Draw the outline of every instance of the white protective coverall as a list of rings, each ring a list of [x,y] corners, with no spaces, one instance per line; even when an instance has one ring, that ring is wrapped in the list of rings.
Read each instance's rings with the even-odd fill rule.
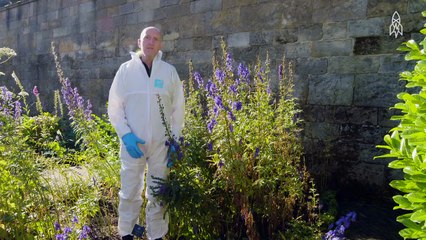
[[[161,95],[161,101],[164,106],[164,115],[170,126],[175,137],[179,137],[184,123],[184,97],[182,84],[175,68],[171,65],[161,60],[162,54],[160,50],[153,61],[150,78],[140,58],[137,53],[131,52],[131,60],[122,64],[117,72],[110,89],[109,96],[108,113],[110,120],[120,139],[126,134],[130,132],[147,142],[143,145],[139,145],[144,155],[140,158],[132,158],[128,153],[122,142],[120,150],[121,166],[121,188],[119,194],[119,214],[118,229],[121,236],[130,234],[134,226],[138,221],[142,203],[142,193],[144,185],[144,173],[146,164],[148,165],[147,178],[147,188],[144,195],[148,200],[146,211],[146,224],[148,239],[162,238],[168,231],[168,216],[164,217],[164,209],[153,196],[150,187],[154,185],[152,176],[165,179],[169,172],[166,158],[168,147],[164,145],[167,139],[161,117],[158,102],[157,94]]]

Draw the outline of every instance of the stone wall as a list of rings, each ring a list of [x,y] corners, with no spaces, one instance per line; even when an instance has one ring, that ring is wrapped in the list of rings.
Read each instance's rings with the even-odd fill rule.
[[[19,55],[1,68],[10,74],[13,68],[29,90],[35,85],[39,87],[46,109],[50,109],[54,90],[59,88],[50,47],[52,41],[56,43],[66,75],[85,97],[92,100],[96,114],[104,113],[109,87],[116,71],[121,63],[129,58],[128,52],[137,48],[137,39],[142,28],[151,25],[160,27],[164,31],[165,49],[165,59],[176,66],[182,79],[187,79],[187,63],[192,58],[195,70],[209,75],[213,50],[219,46],[220,38],[224,39],[237,62],[253,63],[257,55],[264,57],[268,51],[274,68],[284,54],[295,66],[296,93],[304,110],[306,159],[313,171],[321,176],[319,185],[334,183],[339,186],[356,183],[360,186],[385,187],[394,174],[386,168],[387,160],[371,160],[378,152],[374,146],[382,142],[383,136],[395,123],[388,120],[392,114],[389,109],[396,101],[396,94],[403,89],[403,82],[398,81],[398,73],[412,67],[396,49],[404,40],[423,38],[418,33],[424,22],[421,13],[426,7],[422,0],[199,0],[22,0],[17,3],[0,8],[0,45],[15,49]],[[399,12],[405,35],[399,37],[389,36],[389,27],[392,15],[395,11]],[[15,88],[9,77],[1,77],[0,82]]]

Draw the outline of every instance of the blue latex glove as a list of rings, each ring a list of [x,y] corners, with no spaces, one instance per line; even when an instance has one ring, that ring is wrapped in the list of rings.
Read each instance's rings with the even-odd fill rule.
[[[140,149],[137,144],[139,143],[141,144],[145,144],[145,141],[139,138],[134,134],[130,132],[122,137],[122,140],[130,156],[134,158],[139,158],[145,155],[143,153]]]

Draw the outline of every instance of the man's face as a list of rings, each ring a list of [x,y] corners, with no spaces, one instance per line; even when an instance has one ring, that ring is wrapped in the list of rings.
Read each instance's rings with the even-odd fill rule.
[[[152,28],[148,28],[142,32],[141,37],[138,41],[138,45],[142,51],[143,55],[144,55],[149,58],[153,59],[157,54],[161,48],[162,47],[162,43],[161,34],[158,30],[159,29]]]

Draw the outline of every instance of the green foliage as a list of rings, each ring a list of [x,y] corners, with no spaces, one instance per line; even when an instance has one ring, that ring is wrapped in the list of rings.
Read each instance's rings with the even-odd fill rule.
[[[406,87],[413,89],[409,92],[401,92],[396,96],[402,101],[397,103],[393,108],[399,110],[400,114],[395,115],[390,119],[399,121],[399,125],[393,128],[390,133],[384,137],[385,144],[377,147],[389,150],[389,153],[376,157],[395,159],[389,163],[389,167],[395,169],[401,169],[404,174],[404,178],[400,180],[393,180],[389,185],[402,193],[393,197],[394,201],[398,204],[393,209],[400,209],[408,211],[397,218],[397,221],[403,224],[406,228],[399,232],[404,239],[426,239],[426,165],[425,161],[426,147],[426,69],[426,56],[425,52],[426,42],[426,38],[418,44],[413,39],[403,43],[399,50],[408,52],[404,58],[408,61],[415,60],[416,64],[413,71],[405,71],[400,74],[401,80],[407,81]],[[426,35],[426,28],[420,31]]]
[[[69,239],[87,239],[89,234],[91,238],[116,235],[115,223],[119,183],[118,138],[105,116],[99,117],[91,115],[90,102],[86,104],[75,88],[59,74],[63,88],[61,92],[64,100],[60,99],[58,90],[55,95],[55,114],[44,112],[39,101],[38,113],[30,116],[29,107],[32,103],[27,103],[28,93],[23,87],[15,73],[13,77],[20,90],[18,94],[12,93],[4,86],[0,86],[0,196],[0,239],[53,239],[57,237]],[[63,115],[62,101],[66,103],[68,116]],[[58,73],[62,73],[58,59],[55,54]],[[56,224],[61,225],[62,229],[55,229]],[[92,230],[89,232],[88,224]]]
[[[304,236],[300,239],[320,239],[318,196],[301,159],[303,150],[299,135],[300,130],[300,121],[296,116],[300,111],[293,96],[292,69],[283,62],[279,69],[279,90],[275,93],[270,90],[269,83],[271,76],[268,57],[264,63],[260,61],[250,69],[241,64],[235,71],[232,67],[232,59],[223,44],[222,58],[218,61],[214,60],[213,71],[214,75],[207,81],[203,80],[200,74],[190,72],[191,76],[186,89],[186,111],[185,127],[183,131],[184,139],[181,143],[183,159],[175,163],[167,180],[158,179],[160,186],[155,188],[157,197],[167,205],[171,219],[171,236],[192,239],[215,239],[225,236],[232,239],[241,239],[245,237],[252,239],[278,239],[296,232],[295,228],[303,227],[298,236]]]

